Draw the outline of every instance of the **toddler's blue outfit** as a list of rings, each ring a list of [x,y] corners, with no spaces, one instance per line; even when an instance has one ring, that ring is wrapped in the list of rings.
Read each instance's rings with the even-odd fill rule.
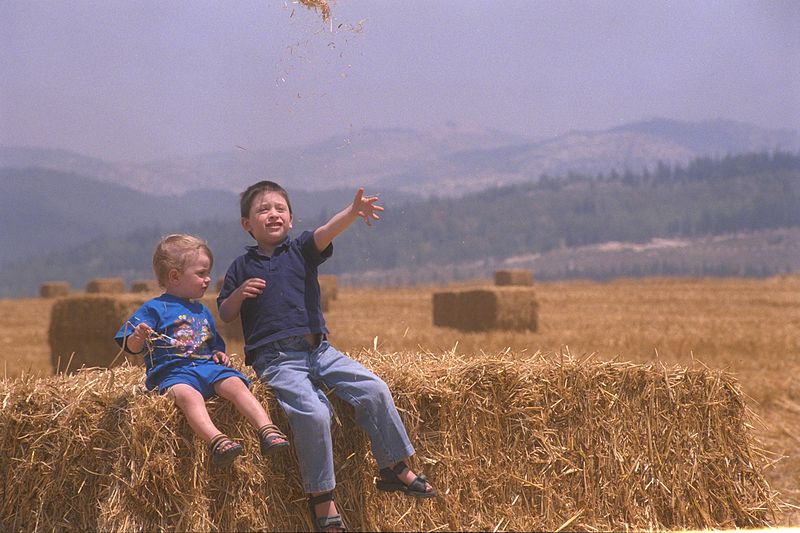
[[[272,256],[265,255],[255,246],[248,247],[246,253],[235,260],[227,272],[217,303],[221,303],[247,279],[255,277],[265,279],[267,285],[261,295],[244,300],[240,311],[245,339],[246,364],[253,366],[260,379],[272,388],[289,421],[294,435],[293,444],[298,457],[305,493],[330,492],[335,486],[331,425],[333,411],[324,391],[328,389],[354,407],[356,423],[369,435],[372,451],[379,468],[384,468],[414,455],[414,451],[387,386],[381,379],[362,365],[331,346],[325,337],[328,332],[321,309],[317,267],[332,255],[332,244],[322,252],[317,250],[311,231],[305,231],[296,239],[288,238],[274,250]],[[313,344],[306,338],[308,334],[317,336],[321,341]]]
[[[197,390],[207,399],[215,395],[213,384],[228,377],[239,377],[249,386],[251,381],[238,370],[215,362],[211,357],[215,351],[225,351],[224,341],[215,328],[213,316],[203,304],[165,293],[144,303],[117,332],[114,340],[129,352],[125,340],[139,323],[144,322],[154,330],[151,353],[147,351],[147,345],[140,354],[144,357],[146,369],[146,386],[148,390],[158,389],[162,395],[173,385],[184,382]]]

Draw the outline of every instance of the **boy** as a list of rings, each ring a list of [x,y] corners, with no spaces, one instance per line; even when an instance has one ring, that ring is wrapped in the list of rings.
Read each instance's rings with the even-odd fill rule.
[[[380,470],[379,490],[398,491],[414,497],[431,497],[438,494],[422,475],[416,476],[403,461],[415,453],[385,383],[362,365],[332,347],[327,340],[328,331],[321,309],[317,267],[332,255],[332,240],[360,217],[369,225],[380,218],[377,213],[383,210],[376,196],[365,197],[363,188],[358,190],[352,203],[314,231],[305,231],[294,240],[288,236],[293,221],[288,192],[272,181],[261,181],[251,186],[241,195],[241,226],[258,242],[230,265],[217,301],[221,320],[228,322],[241,315],[245,341],[246,364],[252,365],[261,380],[271,386],[291,425],[305,491],[309,496],[309,510],[317,530],[345,530],[345,525],[336,508],[332,493],[335,483],[330,425],[332,410],[321,384],[354,407],[356,421],[369,434],[372,450]]]

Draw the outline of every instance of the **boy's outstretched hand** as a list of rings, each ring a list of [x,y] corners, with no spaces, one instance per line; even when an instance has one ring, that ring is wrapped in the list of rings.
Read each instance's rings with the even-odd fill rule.
[[[366,224],[370,226],[372,225],[372,220],[380,220],[380,217],[376,212],[384,211],[384,207],[376,204],[380,197],[376,196],[364,196],[364,188],[359,188],[356,194],[351,208],[353,212],[365,220]]]
[[[314,239],[316,247],[319,251],[323,251],[329,246],[333,239],[344,231],[359,217],[363,218],[368,226],[372,226],[372,220],[379,220],[380,216],[377,213],[385,210],[382,206],[375,204],[379,200],[378,196],[364,196],[364,187],[357,189],[355,197],[351,205],[347,206],[341,211],[336,214],[327,222],[314,231]]]

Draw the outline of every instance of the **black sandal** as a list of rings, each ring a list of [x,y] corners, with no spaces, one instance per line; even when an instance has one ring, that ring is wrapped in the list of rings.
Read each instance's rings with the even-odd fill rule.
[[[315,496],[308,497],[308,507],[316,532],[326,532],[332,529],[343,531],[348,531],[340,514],[321,517],[317,517],[315,507],[318,504],[330,501],[334,501],[333,492],[331,491]]]
[[[266,456],[280,449],[288,447],[289,443],[287,437],[280,431],[276,425],[272,424],[267,424],[258,429],[258,435],[260,443],[260,448],[262,455]],[[283,442],[278,442],[282,439]]]
[[[209,452],[211,456],[211,464],[215,467],[225,467],[231,464],[237,456],[243,454],[243,449],[242,445],[230,439],[227,435],[220,433],[211,439],[208,445]]]
[[[393,467],[387,467],[379,470],[380,478],[375,483],[378,490],[393,492],[397,491],[416,498],[428,498],[438,496],[438,491],[432,487],[425,476],[422,474],[417,475],[411,483],[407,485],[397,477],[409,468],[405,462],[401,461]],[[430,485],[432,490],[426,492],[426,487]]]

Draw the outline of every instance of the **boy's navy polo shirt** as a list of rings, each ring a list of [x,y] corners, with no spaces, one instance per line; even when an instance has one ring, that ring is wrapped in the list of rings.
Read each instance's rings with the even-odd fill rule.
[[[320,304],[320,290],[317,267],[331,256],[333,251],[332,242],[322,253],[317,250],[311,231],[304,231],[295,239],[288,238],[274,250],[272,256],[267,256],[256,246],[249,246],[246,253],[234,260],[227,272],[217,302],[218,306],[223,301],[245,281],[251,278],[263,278],[267,283],[261,295],[243,300],[240,312],[245,342],[245,364],[252,365],[254,352],[259,347],[287,337],[328,332]]]

